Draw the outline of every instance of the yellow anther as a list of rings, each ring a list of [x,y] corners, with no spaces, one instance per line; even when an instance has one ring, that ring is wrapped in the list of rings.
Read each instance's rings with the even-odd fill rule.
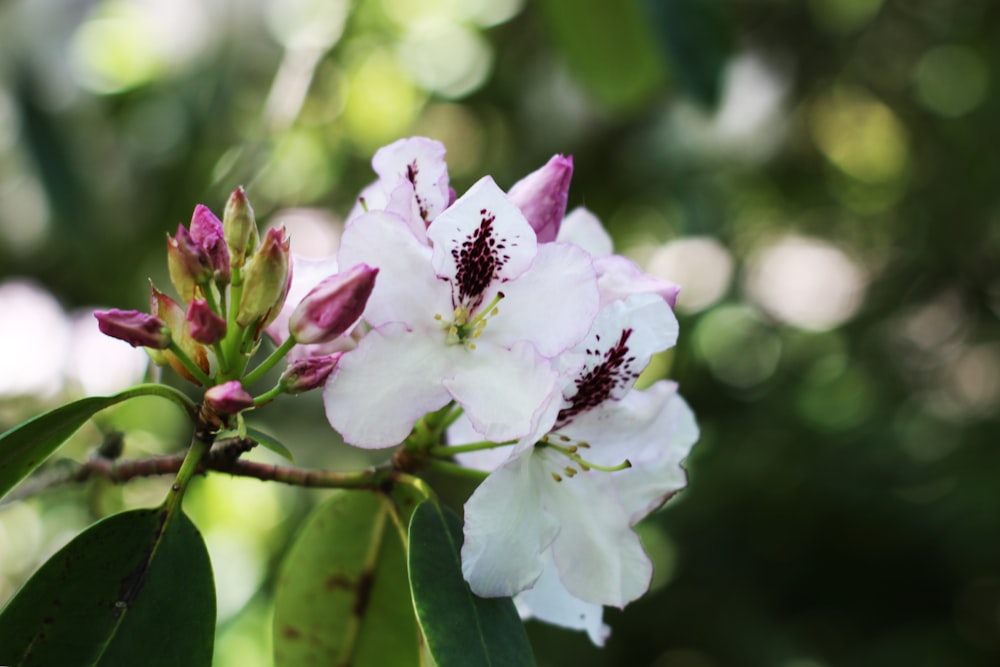
[[[440,321],[444,318],[443,317],[441,314],[435,314],[434,317],[435,320]]]
[[[496,316],[499,312],[499,308],[497,307],[495,307],[491,312],[491,316]]]
[[[581,470],[585,471],[589,471],[591,469],[590,466],[585,463],[581,462],[579,462],[579,463]]]
[[[562,477],[558,474],[554,472],[550,474],[552,475],[552,477],[556,482],[560,482],[562,481]]]
[[[482,328],[477,328],[477,330],[473,333],[472,337],[475,338],[479,338],[482,334]]]
[[[470,351],[474,351],[476,349],[476,345],[474,343],[470,343],[469,342],[467,350],[468,348]]]
[[[577,474],[577,470],[569,466],[564,467],[564,471],[568,477],[572,478],[573,477]]]
[[[580,441],[577,443],[580,448],[582,448],[588,449],[592,446],[590,444],[584,441]]]
[[[559,434],[561,435],[559,437],[561,441],[566,442],[570,442],[571,440],[572,439],[567,436]]]

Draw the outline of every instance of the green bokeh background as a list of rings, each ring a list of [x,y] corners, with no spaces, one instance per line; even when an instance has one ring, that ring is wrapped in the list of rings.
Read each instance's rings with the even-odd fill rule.
[[[558,152],[575,156],[570,205],[586,205],[607,224],[621,253],[683,284],[680,342],[646,376],[675,378],[698,416],[704,435],[688,461],[690,487],[640,527],[658,570],[651,593],[622,611],[608,610],[612,639],[598,650],[581,635],[533,623],[528,627],[540,664],[674,667],[983,666],[1000,664],[1000,195],[1000,5],[990,0],[580,0],[144,1],[9,0],[0,4],[0,344],[0,430],[81,392],[71,381],[28,390],[15,372],[13,340],[41,322],[3,304],[12,286],[36,285],[69,312],[88,306],[146,308],[148,279],[167,287],[163,239],[202,202],[219,212],[233,186],[245,184],[262,223],[287,224],[294,218],[332,229],[372,176],[368,161],[377,146],[419,133],[446,143],[453,185],[459,192],[487,172],[504,188]],[[304,515],[324,493],[215,476],[195,487],[187,505],[209,542],[221,598],[217,665],[269,666],[269,616],[275,566]],[[117,488],[97,481],[0,507],[0,599],[6,599],[39,563],[90,521],[109,512],[159,502],[167,480],[145,480]],[[60,452],[82,460],[111,428],[125,430],[127,457],[177,451],[188,435],[172,408],[144,398],[101,417]],[[376,459],[340,445],[326,426],[317,396],[302,396],[261,415],[259,423],[293,449],[300,466],[356,467]],[[432,480],[459,503],[469,487],[446,480]]]

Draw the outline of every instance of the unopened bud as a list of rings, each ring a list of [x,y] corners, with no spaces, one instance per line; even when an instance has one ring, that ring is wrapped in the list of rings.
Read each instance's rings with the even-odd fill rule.
[[[208,258],[210,266],[213,272],[213,279],[221,286],[229,283],[230,275],[230,260],[229,251],[224,234],[223,224],[208,208],[199,204],[195,209],[190,224],[190,233],[194,240],[201,246]]]
[[[237,322],[242,328],[256,322],[261,329],[271,322],[279,313],[286,297],[291,280],[291,262],[289,241],[283,229],[271,228],[266,234],[263,242],[247,265],[244,277],[243,291],[238,310]]]
[[[173,333],[174,341],[193,362],[203,371],[208,373],[210,369],[210,364],[205,347],[195,341],[188,333],[185,318],[185,312],[178,303],[151,284],[151,313],[166,323]],[[150,355],[158,365],[169,364],[173,370],[186,379],[196,384],[200,384],[173,352],[166,350],[160,353]]]
[[[235,267],[242,267],[245,263],[247,258],[256,248],[259,240],[256,222],[253,210],[243,188],[239,187],[233,192],[228,201],[224,212],[223,221],[224,234],[230,253],[231,265]]]
[[[571,156],[555,155],[544,166],[521,179],[511,187],[507,195],[508,199],[517,206],[535,231],[539,243],[551,242],[555,240],[566,211],[570,183],[573,171],[573,161]]]
[[[124,311],[117,309],[113,309],[106,311],[95,311],[95,316],[99,323],[99,328],[104,334],[124,341],[135,347],[145,347],[157,350],[167,349],[171,342],[171,333],[166,323],[158,317],[133,310]]]
[[[226,332],[227,326],[226,320],[215,314],[204,299],[194,299],[189,305],[186,317],[191,338],[200,343],[207,345],[211,345],[223,338]]]
[[[171,280],[182,300],[188,302],[194,298],[196,286],[204,283],[211,278],[213,273],[212,262],[204,248],[195,240],[191,234],[183,225],[179,225],[175,236],[167,236],[167,247],[168,267]]]
[[[289,320],[289,332],[300,344],[315,344],[327,342],[347,331],[361,316],[374,287],[378,269],[360,263],[347,271],[329,276],[312,289],[294,310]]]
[[[233,380],[210,388],[205,392],[204,401],[211,409],[220,414],[233,415],[253,406],[253,397],[246,391],[238,380]]]
[[[333,354],[314,357],[307,357],[293,361],[287,368],[280,378],[279,383],[287,394],[298,394],[322,386],[339,361],[343,353],[338,352]]]

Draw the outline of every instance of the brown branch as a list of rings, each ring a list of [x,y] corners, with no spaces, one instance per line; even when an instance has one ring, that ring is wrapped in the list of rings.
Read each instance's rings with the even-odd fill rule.
[[[377,490],[384,489],[404,473],[389,466],[371,467],[360,471],[343,472],[300,468],[242,460],[239,456],[257,445],[252,439],[233,438],[218,441],[202,460],[197,470],[200,475],[210,471],[312,488],[347,488]],[[136,478],[176,474],[180,469],[184,459],[183,455],[160,456],[136,459],[111,459],[96,455],[85,462],[72,464],[60,463],[45,474],[25,482],[1,501],[0,506],[29,496],[49,488],[71,482],[83,482],[92,478],[103,478],[115,483],[123,483]]]

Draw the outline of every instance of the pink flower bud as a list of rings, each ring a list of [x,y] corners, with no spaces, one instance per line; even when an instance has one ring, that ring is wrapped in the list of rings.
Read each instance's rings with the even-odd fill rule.
[[[213,272],[213,277],[218,283],[223,285],[229,282],[231,272],[229,251],[224,234],[223,224],[208,208],[202,205],[197,205],[194,211],[190,225],[190,233],[195,242],[199,244],[206,254]]]
[[[551,242],[555,240],[567,208],[568,193],[573,170],[573,161],[571,156],[555,155],[542,167],[523,178],[512,186],[507,195],[508,199],[519,208],[535,232],[539,243]]]
[[[292,362],[281,376],[279,381],[286,393],[296,394],[311,390],[324,384],[326,380],[339,361],[343,353],[339,352],[328,355],[302,358]]]
[[[224,414],[235,414],[253,406],[253,397],[246,391],[238,380],[234,380],[209,388],[204,394],[204,402],[217,413]]]
[[[164,321],[154,316],[134,310],[123,311],[118,309],[112,309],[107,311],[95,311],[94,315],[98,321],[100,331],[109,336],[123,340],[134,347],[146,347],[158,350],[166,349],[170,345],[171,339],[170,330]]]
[[[189,231],[180,224],[174,237],[167,235],[167,245],[168,267],[171,280],[183,301],[188,302],[194,298],[196,286],[204,283],[212,277],[213,272],[212,261],[202,245],[197,242]]]
[[[222,339],[226,332],[227,325],[226,321],[213,312],[204,299],[194,299],[189,305],[186,318],[191,338],[200,343],[210,345]]]
[[[151,283],[151,313],[166,323],[173,333],[174,341],[202,371],[206,373],[210,372],[210,363],[206,349],[190,336],[185,320],[185,313],[179,304],[167,295],[157,289]],[[157,365],[169,364],[173,370],[186,379],[196,384],[201,384],[171,351],[165,351],[159,354],[151,356]]]
[[[291,280],[291,258],[289,248],[289,241],[284,229],[271,228],[266,234],[263,242],[247,266],[244,275],[244,285],[236,322],[243,328],[257,322],[261,329],[272,321],[280,311],[286,297]]]
[[[374,287],[378,269],[359,263],[348,271],[331,275],[322,281],[307,294],[290,316],[289,331],[299,344],[315,344],[327,342],[347,331],[361,316]]]
[[[247,256],[255,250],[259,241],[257,227],[253,210],[243,188],[239,187],[232,194],[227,203],[223,218],[224,235],[231,255],[231,265],[237,267],[242,267],[246,260]]]

